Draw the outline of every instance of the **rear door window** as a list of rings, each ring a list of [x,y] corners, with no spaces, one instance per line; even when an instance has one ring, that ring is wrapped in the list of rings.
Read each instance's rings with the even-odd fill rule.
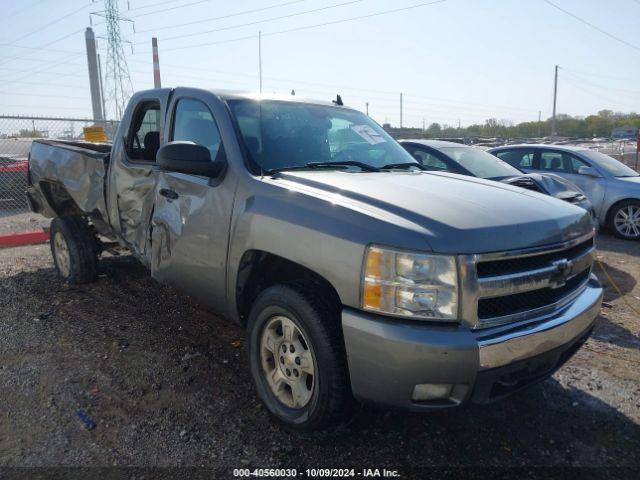
[[[562,173],[566,173],[570,172],[570,161],[560,152],[546,151],[542,151],[540,155],[540,165],[539,170],[551,172]]]
[[[511,165],[517,168],[526,169],[534,169],[534,157],[535,153],[534,149],[515,149],[513,150],[503,150],[496,153],[497,157]]]

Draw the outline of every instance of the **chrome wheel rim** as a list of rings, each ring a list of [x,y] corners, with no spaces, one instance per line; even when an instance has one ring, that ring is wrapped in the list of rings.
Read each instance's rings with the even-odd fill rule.
[[[275,316],[268,321],[261,335],[260,350],[262,369],[271,390],[278,400],[288,407],[297,409],[305,407],[312,398],[315,385],[315,364],[309,343],[299,327],[290,319],[284,316]]]
[[[621,208],[616,212],[614,219],[614,224],[617,231],[622,235],[626,237],[640,237],[640,206],[632,205],[628,205]]]
[[[66,278],[70,275],[70,256],[68,247],[66,242],[63,236],[59,231],[54,236],[53,243],[54,241],[54,248],[56,264],[61,275]]]

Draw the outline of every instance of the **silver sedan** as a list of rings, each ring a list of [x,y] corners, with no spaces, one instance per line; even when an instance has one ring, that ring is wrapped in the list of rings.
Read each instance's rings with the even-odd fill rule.
[[[522,170],[529,172],[554,173],[577,185],[587,196],[592,204],[600,225],[609,227],[616,236],[627,239],[640,239],[640,175],[619,161],[607,155],[584,148],[558,145],[526,145],[522,144],[493,148],[488,151],[504,161]]]

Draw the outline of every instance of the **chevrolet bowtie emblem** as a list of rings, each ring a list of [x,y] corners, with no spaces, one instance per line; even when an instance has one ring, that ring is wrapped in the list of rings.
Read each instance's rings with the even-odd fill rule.
[[[559,288],[565,285],[571,273],[572,267],[573,265],[566,259],[561,259],[552,262],[552,265],[556,268],[556,272],[551,276],[550,281],[550,288]]]

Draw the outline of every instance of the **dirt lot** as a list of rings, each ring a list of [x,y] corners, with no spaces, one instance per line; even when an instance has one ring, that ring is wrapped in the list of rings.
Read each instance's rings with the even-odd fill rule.
[[[392,467],[404,472],[422,466],[447,465],[470,466],[640,466],[640,319],[629,306],[640,309],[640,244],[600,236],[599,257],[626,298],[607,285],[606,304],[594,334],[582,350],[552,378],[527,391],[488,407],[472,406],[420,415],[362,409],[350,429],[336,438],[306,441],[283,431],[271,421],[255,397],[248,373],[243,331],[216,318],[187,297],[170,288],[157,285],[136,262],[128,258],[104,259],[100,281],[86,286],[67,286],[55,276],[47,245],[1,250],[0,258],[0,466],[96,465],[183,466],[213,466],[231,471],[233,467],[319,466]],[[75,414],[83,409],[97,425],[90,431]]]

